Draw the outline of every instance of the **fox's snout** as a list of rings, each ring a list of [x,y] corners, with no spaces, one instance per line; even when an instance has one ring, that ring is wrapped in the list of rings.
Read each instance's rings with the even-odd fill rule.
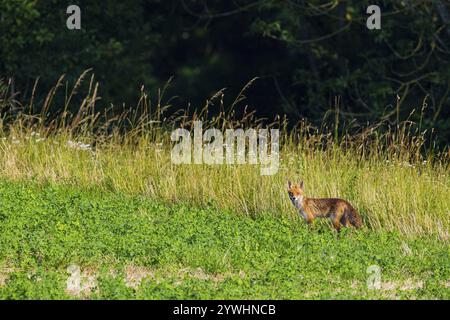
[[[301,207],[302,196],[300,195],[295,196],[292,192],[288,192],[289,197],[293,205],[298,209]]]

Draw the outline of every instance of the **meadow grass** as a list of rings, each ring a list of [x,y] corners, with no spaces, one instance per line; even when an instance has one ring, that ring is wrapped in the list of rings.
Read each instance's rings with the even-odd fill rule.
[[[340,133],[323,127],[316,128],[303,121],[290,128],[286,118],[278,118],[269,123],[255,117],[254,113],[243,112],[239,117],[236,111],[243,98],[244,89],[229,107],[225,107],[223,90],[216,93],[200,112],[174,112],[169,118],[164,115],[169,106],[161,101],[165,90],[160,91],[154,104],[143,88],[137,105],[118,116],[110,115],[108,111],[96,112],[98,86],[91,77],[85,98],[75,99],[87,74],[85,72],[70,91],[66,82],[64,102],[58,113],[49,116],[59,89],[64,88],[63,77],[40,104],[33,100],[20,104],[7,96],[7,90],[0,99],[2,114],[0,126],[0,177],[24,181],[30,180],[68,184],[82,188],[97,187],[104,190],[131,195],[141,195],[159,201],[199,206],[212,204],[220,210],[230,210],[238,214],[257,216],[263,213],[295,219],[296,213],[287,196],[286,179],[304,180],[308,197],[339,197],[347,199],[360,211],[367,228],[378,231],[397,231],[406,236],[429,235],[448,241],[450,221],[450,172],[449,149],[437,153],[425,139],[426,135],[408,121],[389,128],[382,122],[347,133],[345,127]],[[171,160],[170,131],[179,127],[191,129],[194,120],[204,120],[204,128],[213,127],[223,131],[227,128],[260,128],[264,126],[281,129],[280,166],[278,173],[272,176],[261,176],[259,165],[175,165]],[[214,115],[208,114],[215,102],[218,112]],[[70,112],[76,102],[79,106],[74,114]]]
[[[402,161],[395,159],[362,159],[349,151],[333,148],[325,151],[307,150],[303,147],[285,146],[280,153],[281,168],[275,176],[261,176],[259,166],[245,165],[174,165],[171,161],[169,143],[161,147],[141,136],[132,143],[107,142],[95,147],[95,152],[74,147],[69,141],[81,140],[87,143],[92,141],[86,139],[70,137],[63,134],[41,138],[28,132],[11,136],[0,142],[0,174],[4,177],[22,180],[28,179],[66,183],[81,187],[97,186],[113,192],[144,195],[152,199],[196,205],[214,204],[220,209],[232,210],[237,213],[254,216],[266,211],[276,216],[282,215],[294,217],[296,213],[286,194],[286,179],[303,179],[306,185],[307,195],[319,197],[342,197],[352,202],[361,213],[367,226],[373,230],[399,231],[405,235],[424,234],[433,234],[448,240],[450,205],[450,184],[448,164],[442,162]]]

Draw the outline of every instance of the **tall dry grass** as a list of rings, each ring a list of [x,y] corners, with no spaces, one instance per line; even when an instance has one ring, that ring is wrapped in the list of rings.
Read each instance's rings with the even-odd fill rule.
[[[367,226],[374,230],[396,231],[408,236],[433,235],[445,240],[449,240],[450,208],[449,150],[438,153],[425,138],[426,134],[417,129],[409,120],[389,128],[384,122],[362,128],[352,134],[340,133],[326,127],[316,128],[303,121],[288,129],[287,118],[276,118],[271,124],[257,118],[253,113],[243,112],[238,116],[236,111],[244,98],[246,86],[230,106],[224,107],[222,90],[205,102],[205,107],[198,112],[180,111],[165,117],[169,104],[163,103],[164,87],[153,100],[142,88],[138,104],[117,116],[109,110],[97,112],[96,105],[100,103],[98,95],[98,84],[85,72],[71,90],[62,76],[43,101],[36,102],[34,96],[36,85],[30,100],[24,103],[9,95],[7,83],[0,84],[0,106],[2,113],[0,124],[0,176],[9,179],[47,181],[72,184],[81,188],[97,188],[129,194],[138,194],[162,201],[199,205],[214,204],[219,210],[231,210],[239,214],[253,215],[264,214],[297,216],[287,197],[285,187],[287,178],[305,180],[307,195],[318,197],[341,197],[350,200],[362,214]],[[204,120],[204,127],[213,127],[223,130],[227,128],[257,128],[267,126],[281,129],[280,168],[277,175],[261,177],[259,167],[254,165],[174,165],[171,160],[170,131],[181,126],[190,129],[194,120]],[[64,105],[53,105],[58,92],[65,93]],[[80,99],[81,83],[87,83],[87,93]],[[210,116],[209,109],[213,103],[220,111]],[[50,111],[55,109],[62,110],[55,114]]]

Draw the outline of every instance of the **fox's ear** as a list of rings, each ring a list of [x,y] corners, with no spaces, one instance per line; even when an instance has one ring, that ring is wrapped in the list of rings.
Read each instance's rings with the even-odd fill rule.
[[[292,185],[291,181],[289,179],[287,182],[287,188],[290,189]]]
[[[303,189],[304,188],[304,184],[303,179],[299,184],[300,188]]]

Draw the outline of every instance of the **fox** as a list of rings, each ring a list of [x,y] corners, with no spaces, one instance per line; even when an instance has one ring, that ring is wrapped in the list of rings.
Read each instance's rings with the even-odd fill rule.
[[[358,229],[363,227],[362,219],[360,215],[348,201],[337,198],[309,198],[304,195],[304,185],[303,181],[297,184],[288,181],[287,187],[289,198],[301,216],[305,219],[308,224],[311,224],[315,218],[328,218],[330,219],[335,230],[339,233],[341,229],[341,226],[346,227],[352,226]]]

